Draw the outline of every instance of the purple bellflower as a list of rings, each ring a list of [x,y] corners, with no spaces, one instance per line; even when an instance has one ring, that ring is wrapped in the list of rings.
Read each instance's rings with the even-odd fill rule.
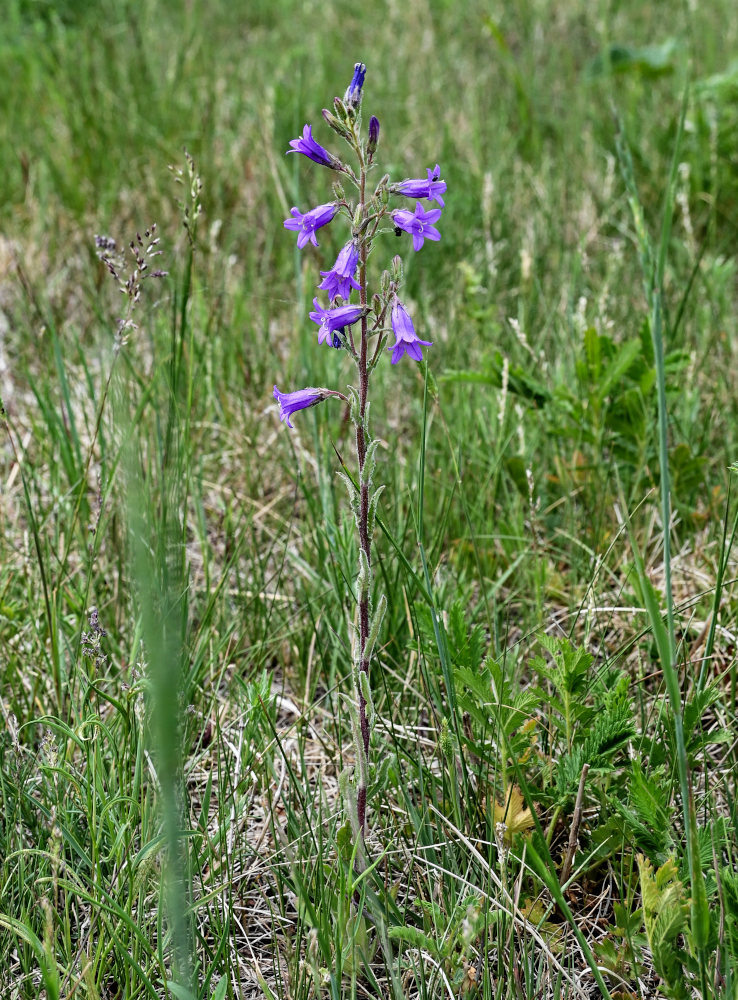
[[[302,137],[297,139],[291,140],[289,144],[292,148],[287,153],[297,152],[301,153],[316,163],[331,168],[335,168],[337,163],[335,157],[317,142],[312,135],[312,126],[305,124]]]
[[[318,206],[302,214],[296,206],[291,209],[292,218],[284,221],[284,227],[298,232],[297,246],[300,250],[310,241],[314,246],[318,247],[315,231],[330,222],[338,211],[338,206],[334,203],[327,203]]]
[[[423,198],[436,201],[442,209],[445,204],[442,196],[447,188],[446,182],[439,180],[440,174],[440,167],[437,163],[434,169],[427,168],[427,180],[421,179],[407,179],[396,186],[397,193],[414,198]]]
[[[391,364],[395,365],[406,352],[414,361],[422,361],[422,356],[421,346],[432,346],[432,342],[426,342],[419,339],[416,335],[412,321],[406,310],[395,296],[391,314],[391,323],[397,342],[387,350],[393,350]]]
[[[416,202],[414,213],[407,210],[401,210],[393,212],[393,224],[413,236],[413,247],[416,252],[422,248],[425,239],[439,241],[441,237],[439,232],[433,224],[441,217],[441,209],[425,210],[420,202]]]
[[[359,290],[362,288],[353,277],[359,260],[359,250],[354,242],[350,241],[341,250],[331,270],[319,272],[324,279],[317,287],[327,291],[331,300],[339,296],[346,300],[350,297],[351,289]]]
[[[309,313],[310,318],[319,326],[318,342],[322,343],[327,341],[337,348],[342,345],[336,331],[341,331],[344,327],[355,323],[365,313],[362,306],[343,306],[332,309],[323,309],[320,305],[317,298],[313,298],[313,303],[315,310]]]
[[[290,417],[296,411],[316,405],[327,397],[323,390],[311,387],[302,389],[289,393],[281,393],[275,384],[272,396],[279,402],[281,421],[286,421],[288,427],[293,428]]]
[[[348,108],[358,108],[361,100],[361,94],[366,72],[366,65],[362,63],[356,63],[354,67],[354,73],[350,84],[345,93],[343,101]]]

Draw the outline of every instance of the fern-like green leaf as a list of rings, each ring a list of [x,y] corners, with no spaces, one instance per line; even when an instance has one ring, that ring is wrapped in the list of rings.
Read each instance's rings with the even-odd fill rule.
[[[614,797],[611,801],[623,820],[623,829],[626,836],[635,843],[636,848],[658,863],[663,865],[674,847],[671,797],[670,787],[664,769],[655,770],[647,776],[638,760],[631,763],[628,782],[629,796],[627,804]]]
[[[678,938],[687,928],[689,912],[689,902],[684,886],[678,877],[678,870],[675,860],[671,858],[655,872],[650,862],[639,854],[638,858],[645,927],[656,971],[663,981],[666,993],[674,1000],[688,1000],[690,994],[685,975],[685,968],[688,964],[688,956],[678,945]]]
[[[604,774],[615,769],[617,756],[633,736],[635,731],[629,703],[621,703],[595,716],[593,724],[587,735],[577,741],[571,751],[561,756],[557,765],[556,775],[557,789],[561,799],[568,802],[576,793],[583,766],[588,764],[593,777],[597,772]]]

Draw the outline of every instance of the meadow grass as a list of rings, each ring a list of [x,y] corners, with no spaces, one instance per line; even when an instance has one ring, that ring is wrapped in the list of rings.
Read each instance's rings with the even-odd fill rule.
[[[0,52],[0,396],[3,406],[0,488],[0,996],[26,998],[458,997],[735,997],[738,983],[738,894],[735,787],[736,623],[736,308],[738,27],[729,0],[703,5],[389,2],[379,10],[350,4],[8,0]],[[377,369],[373,413],[383,494],[375,537],[376,587],[389,604],[371,675],[377,713],[370,787],[369,870],[358,879],[337,777],[352,760],[348,634],[357,555],[353,521],[335,472],[354,461],[350,421],[336,407],[304,411],[291,432],[279,421],[271,386],[342,385],[352,370],[315,345],[305,322],[319,256],[297,251],[281,224],[291,208],[325,200],[325,178],[283,153],[308,120],[327,145],[318,111],[344,90],[356,59],[367,62],[366,111],[381,119],[382,161],[397,179],[439,161],[448,190],[440,243],[406,274],[418,335],[433,342],[426,366]],[[96,233],[116,240],[124,285],[157,222],[159,276],[119,292],[95,245]],[[323,229],[321,265],[337,246]]]

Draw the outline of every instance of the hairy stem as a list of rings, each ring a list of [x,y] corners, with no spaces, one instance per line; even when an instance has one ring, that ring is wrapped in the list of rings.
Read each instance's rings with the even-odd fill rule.
[[[368,347],[368,321],[365,313],[361,320],[361,339],[358,363],[359,375],[359,416],[356,426],[356,443],[359,471],[359,543],[366,560],[366,566],[371,567],[369,527],[369,482],[365,473],[367,449],[366,430],[366,414],[369,384]],[[359,597],[359,672],[368,673],[367,642],[369,634],[369,620],[370,582],[368,578],[361,586]],[[361,737],[365,756],[368,760],[370,734],[366,700],[356,677]],[[357,791],[357,812],[362,841],[366,832],[366,808],[367,790],[364,777],[365,769],[359,768],[359,783]],[[359,247],[360,301],[363,308],[367,305],[366,277],[367,257],[367,241],[362,237]],[[362,219],[365,211],[366,166],[361,155],[360,172],[360,205]],[[360,571],[360,581],[364,577]]]

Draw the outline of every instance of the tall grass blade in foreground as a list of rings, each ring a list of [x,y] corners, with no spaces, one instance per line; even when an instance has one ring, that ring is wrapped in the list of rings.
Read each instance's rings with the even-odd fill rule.
[[[195,226],[199,207],[199,182],[191,158],[187,157],[189,200],[183,207],[189,240],[182,286],[173,315],[170,360],[166,368],[166,415],[156,442],[148,456],[135,435],[127,434],[124,462],[127,479],[128,517],[133,573],[137,591],[141,638],[140,659],[145,666],[151,703],[152,763],[161,810],[162,838],[166,846],[166,866],[161,891],[159,916],[167,918],[169,930],[158,937],[160,967],[170,966],[167,943],[172,938],[174,988],[194,989],[193,936],[190,916],[192,900],[183,760],[184,718],[187,704],[189,589],[186,543],[190,469],[188,439],[192,389],[191,351],[185,351],[189,328],[187,317]],[[128,312],[118,325],[116,348],[119,352],[136,329],[132,315],[146,277],[165,277],[165,272],[150,270],[151,261],[160,254],[155,225],[130,243],[133,264],[128,272],[122,259],[117,259],[114,241],[97,238],[102,259],[128,299]]]
[[[664,338],[665,330],[663,302],[665,270],[676,191],[679,157],[687,107],[688,92],[685,91],[664,199],[658,247],[654,248],[647,229],[635,182],[632,161],[622,129],[618,132],[617,147],[621,170],[625,181],[634,222],[642,270],[645,295],[650,310],[649,321],[657,379],[659,464],[666,615],[666,629],[663,624],[654,589],[644,573],[641,559],[631,535],[638,575],[659,652],[673,723],[691,893],[691,932],[698,960],[703,995],[707,997],[707,953],[710,922],[704,876],[700,866],[697,824],[684,731],[682,695],[679,682],[671,568],[671,506]]]

